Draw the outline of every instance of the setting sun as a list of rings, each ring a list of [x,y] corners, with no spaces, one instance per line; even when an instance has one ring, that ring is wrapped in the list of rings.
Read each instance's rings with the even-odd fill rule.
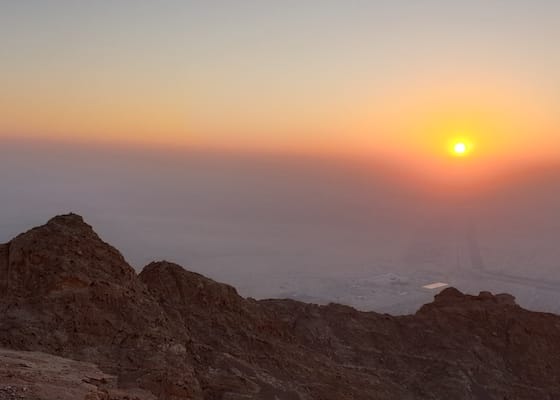
[[[463,142],[459,142],[455,144],[453,150],[456,155],[464,155],[467,151],[467,145]]]
[[[463,157],[468,155],[473,149],[473,145],[471,141],[465,138],[461,137],[459,138],[457,137],[449,141],[448,150],[452,156],[459,157]]]

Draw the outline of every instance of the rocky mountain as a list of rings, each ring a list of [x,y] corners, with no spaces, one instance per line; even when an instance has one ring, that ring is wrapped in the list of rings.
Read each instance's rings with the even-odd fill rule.
[[[414,315],[395,317],[333,304],[322,306],[287,300],[258,300],[241,298],[233,287],[213,281],[170,262],[152,262],[137,275],[117,250],[101,240],[79,215],[70,214],[53,218],[47,224],[20,235],[0,248],[0,399],[149,399],[268,400],[449,399],[468,400],[560,399],[560,316],[527,311],[517,306],[511,295],[482,293],[474,297],[451,288],[443,291]]]

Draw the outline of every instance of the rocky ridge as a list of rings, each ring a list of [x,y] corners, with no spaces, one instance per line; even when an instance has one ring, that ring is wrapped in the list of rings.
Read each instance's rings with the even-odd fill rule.
[[[45,225],[31,230],[0,246],[0,347],[6,349],[0,352],[0,399],[8,386],[15,397],[26,384],[18,385],[4,373],[9,358],[57,357],[55,364],[76,363],[76,374],[103,374],[105,383],[94,385],[80,377],[88,386],[73,398],[96,399],[189,399],[230,400],[253,399],[273,400],[416,399],[560,399],[560,316],[523,310],[509,294],[493,295],[484,291],[477,296],[465,295],[455,289],[447,289],[413,315],[396,317],[372,312],[363,312],[338,304],[322,306],[287,300],[258,300],[241,298],[233,287],[216,282],[169,262],[150,263],[137,275],[118,251],[100,239],[90,226],[77,214],[54,217]],[[64,377],[41,373],[41,366],[30,362],[28,370],[65,387]],[[59,399],[37,389],[33,399]]]

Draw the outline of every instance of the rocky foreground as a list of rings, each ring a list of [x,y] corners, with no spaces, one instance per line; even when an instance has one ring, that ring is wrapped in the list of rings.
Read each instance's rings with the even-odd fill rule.
[[[151,263],[138,276],[117,250],[102,241],[80,216],[72,214],[53,218],[46,225],[27,231],[0,248],[0,400],[17,399],[213,399],[233,400],[250,399],[277,400],[412,399],[560,399],[560,316],[526,311],[515,304],[512,296],[483,293],[477,296],[465,295],[454,289],[446,289],[414,315],[397,317],[362,311],[336,304],[321,306],[288,300],[257,300],[241,298],[233,287],[221,284],[167,262]]]

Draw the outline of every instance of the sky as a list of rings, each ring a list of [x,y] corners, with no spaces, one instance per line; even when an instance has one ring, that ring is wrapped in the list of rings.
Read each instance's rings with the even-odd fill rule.
[[[513,293],[526,308],[558,312],[560,216],[560,27],[560,2],[553,0],[473,0],[469,1],[403,0],[166,1],[0,0],[0,227],[0,243],[59,214],[78,212],[110,243],[115,245],[138,271],[152,260],[166,259],[216,279],[235,285],[243,295],[258,297],[289,297],[318,302],[337,301],[364,309],[411,313],[434,296],[421,287],[439,280],[471,293],[483,290]],[[465,154],[452,151],[458,144]]]
[[[560,168],[525,170],[482,191],[466,191],[464,185],[437,187],[419,179],[411,180],[376,164],[360,165],[301,156],[218,153],[137,148],[110,148],[102,145],[13,141],[0,145],[0,244],[33,227],[41,225],[53,216],[73,212],[82,215],[103,240],[115,246],[138,272],[153,260],[169,260],[211,278],[234,285],[242,295],[258,298],[291,298],[321,303],[334,301],[363,309],[394,313],[411,313],[432,299],[435,293],[421,288],[428,283],[444,282],[474,295],[483,290],[512,293],[524,307],[558,313],[560,285]]]
[[[269,152],[308,153],[384,159],[435,174],[450,167],[449,142],[466,139],[474,148],[469,157],[471,174],[491,171],[520,162],[544,162],[557,160],[560,155],[560,52],[556,51],[560,33],[560,3],[552,0],[380,1],[139,1],[1,0],[0,5],[0,137],[102,143],[112,146],[159,146]]]

